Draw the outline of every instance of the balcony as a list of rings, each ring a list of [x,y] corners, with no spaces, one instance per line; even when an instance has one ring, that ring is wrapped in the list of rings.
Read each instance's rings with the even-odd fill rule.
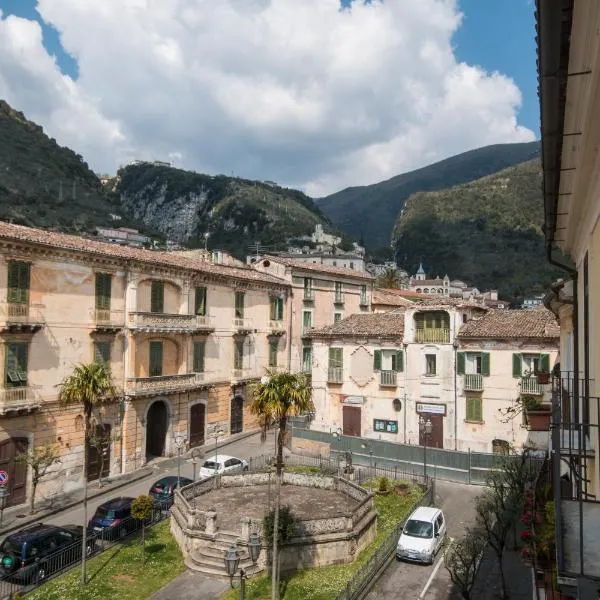
[[[124,311],[117,311],[109,309],[100,309],[96,308],[91,310],[91,317],[95,325],[96,330],[108,332],[117,331],[123,328],[125,323]]]
[[[343,367],[328,367],[328,383],[340,384],[343,383]]]
[[[334,298],[334,303],[337,304],[343,304],[344,302],[344,294],[341,292],[336,292]]]
[[[249,379],[255,379],[259,378],[259,374],[257,374],[255,369],[249,368],[240,368],[238,369],[234,368],[231,372],[231,377],[232,381],[237,381]]]
[[[140,396],[164,393],[165,394],[183,391],[203,386],[209,378],[208,373],[188,373],[184,374],[155,376],[157,377],[128,378],[127,383],[127,394],[134,396]]]
[[[380,386],[385,387],[397,387],[397,371],[389,370],[381,370],[380,373]]]
[[[19,414],[23,412],[28,412],[36,409],[41,406],[41,399],[36,389],[30,386],[22,386],[17,387],[0,389],[0,415],[4,416],[8,416],[12,413]]]
[[[314,289],[310,288],[304,288],[304,292],[303,297],[304,301],[308,301],[310,302],[314,301]]]
[[[415,339],[416,343],[450,343],[450,329],[444,328],[417,328],[415,334]]]
[[[183,314],[150,313],[146,312],[133,312],[129,314],[129,328],[139,331],[151,333],[158,332],[193,333],[202,332],[210,332],[214,331],[214,327],[211,323],[211,317],[206,316]]]
[[[536,377],[522,377],[520,384],[520,393],[523,395],[542,395],[543,391],[542,387],[538,382]]]
[[[283,335],[285,332],[285,322],[282,320],[270,320],[269,323],[269,327],[273,335]]]
[[[247,335],[253,331],[252,326],[252,320],[247,318],[239,317],[234,317],[234,328],[238,334],[243,335]]]
[[[41,312],[42,305],[32,305],[24,303],[4,303],[0,308],[0,331],[13,333],[24,332],[33,333],[42,328],[45,322]]]
[[[482,374],[464,374],[464,380],[463,387],[465,391],[483,391],[483,378]]]
[[[368,306],[368,299],[366,295],[363,295],[361,294],[359,302],[360,307],[364,307]]]

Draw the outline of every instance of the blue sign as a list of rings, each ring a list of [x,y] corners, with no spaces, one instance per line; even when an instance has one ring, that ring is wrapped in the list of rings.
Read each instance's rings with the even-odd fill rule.
[[[0,470],[0,486],[3,486],[7,484],[8,482],[8,474],[6,471],[2,470]]]

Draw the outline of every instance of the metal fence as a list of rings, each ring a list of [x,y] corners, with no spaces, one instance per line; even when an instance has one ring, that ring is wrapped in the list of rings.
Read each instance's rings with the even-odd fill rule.
[[[52,541],[47,535],[36,548],[37,552],[35,558],[31,556],[29,551],[25,565],[18,568],[0,578],[0,600],[9,600],[17,594],[24,595],[43,585],[48,580],[59,575],[80,564],[82,555],[82,542],[81,538],[54,551],[51,550]],[[131,517],[121,520],[117,527],[104,529],[100,531],[88,530],[86,545],[86,555],[91,558],[124,540],[130,538],[142,529],[142,522]],[[147,528],[152,526],[168,517],[171,501],[155,505],[152,517],[143,525]],[[9,564],[5,561],[18,559],[15,555],[3,554],[0,561],[5,571],[10,570]]]
[[[317,471],[326,474],[338,474],[340,470],[340,466],[339,461],[334,458],[329,458],[318,455],[302,454],[292,454],[284,456],[284,464],[288,471],[290,467],[297,467],[309,469],[313,468]],[[271,470],[275,468],[276,459],[271,455],[262,455],[248,458],[249,472],[258,472]]]

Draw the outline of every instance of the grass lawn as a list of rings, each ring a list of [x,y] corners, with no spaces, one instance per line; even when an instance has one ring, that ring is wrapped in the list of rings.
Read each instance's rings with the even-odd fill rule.
[[[355,562],[345,565],[335,565],[306,570],[291,574],[286,580],[282,578],[280,596],[282,600],[333,600],[344,587],[361,565],[365,563],[373,554],[379,545],[399,521],[403,519],[411,508],[422,496],[422,490],[417,486],[411,486],[410,491],[406,496],[398,496],[392,493],[386,496],[375,495],[375,504],[379,514],[377,535],[374,541],[361,553]],[[246,592],[246,600],[269,600],[271,596],[271,579],[267,576],[258,576],[247,581]],[[221,600],[239,600],[239,590],[231,590],[222,595]],[[367,481],[364,486],[368,487]]]
[[[67,573],[50,581],[26,596],[27,600],[96,600],[100,599],[119,600],[145,600],[185,570],[183,559],[180,550],[169,529],[169,520],[152,527],[146,533],[146,562],[142,561],[141,539],[137,536],[125,542],[114,546],[88,562],[88,583],[84,588],[79,584],[80,568],[76,567]]]

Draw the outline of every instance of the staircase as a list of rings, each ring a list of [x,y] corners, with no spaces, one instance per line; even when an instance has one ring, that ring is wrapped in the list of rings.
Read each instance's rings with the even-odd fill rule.
[[[237,548],[240,558],[238,569],[242,569],[248,576],[258,573],[261,569],[258,565],[254,565],[251,560],[248,549],[245,544],[240,543],[239,537],[237,533],[222,531],[218,531],[215,541],[204,541],[202,545],[188,556],[185,561],[186,566],[190,569],[214,577],[228,577],[225,567],[224,560],[225,551],[232,545]]]

